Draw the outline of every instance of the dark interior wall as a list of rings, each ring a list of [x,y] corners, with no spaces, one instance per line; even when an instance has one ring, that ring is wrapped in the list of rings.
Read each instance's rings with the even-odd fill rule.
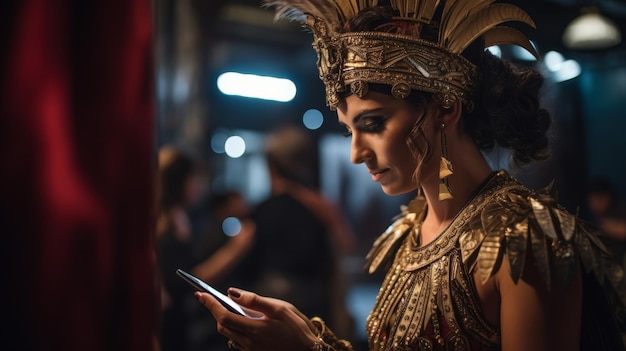
[[[584,71],[579,79],[582,101],[582,108],[584,120],[584,133],[587,156],[587,166],[589,176],[605,175],[609,176],[622,196],[626,196],[626,59],[619,63],[604,65],[600,62]]]

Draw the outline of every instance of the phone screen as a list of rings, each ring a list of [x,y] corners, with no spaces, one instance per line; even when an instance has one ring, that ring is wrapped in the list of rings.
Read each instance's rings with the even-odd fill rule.
[[[223,294],[198,278],[180,269],[177,269],[176,273],[182,278],[186,281],[197,290],[208,293],[215,297],[222,305],[232,312],[248,317],[252,317],[247,314],[240,305],[239,305],[227,296]]]

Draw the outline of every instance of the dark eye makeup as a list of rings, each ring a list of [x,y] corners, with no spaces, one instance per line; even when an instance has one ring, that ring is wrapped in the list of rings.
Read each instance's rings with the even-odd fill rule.
[[[377,133],[383,131],[385,126],[386,118],[382,116],[368,116],[362,118],[358,126],[362,131],[369,133]]]
[[[365,110],[358,114],[353,120],[353,128],[364,133],[371,133],[375,134],[384,131],[386,122],[388,120],[388,116],[382,113],[381,108],[377,108],[369,110]],[[343,135],[349,138],[352,134],[352,130],[345,124],[341,123],[348,131]]]
[[[365,133],[380,133],[385,129],[385,125],[387,118],[380,116],[365,116],[361,117],[355,126],[355,128]],[[346,133],[344,133],[344,137],[349,137],[352,135],[352,131],[348,129]]]

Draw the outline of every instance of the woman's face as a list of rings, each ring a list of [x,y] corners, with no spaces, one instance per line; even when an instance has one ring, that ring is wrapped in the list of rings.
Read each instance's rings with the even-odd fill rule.
[[[351,139],[351,161],[356,164],[361,163],[365,164],[374,181],[380,183],[384,192],[389,195],[396,195],[406,193],[417,189],[418,185],[413,178],[413,174],[419,164],[408,148],[406,141],[409,134],[421,113],[413,104],[404,100],[400,100],[385,94],[374,92],[369,92],[366,98],[362,99],[353,95],[348,96],[338,110],[338,118],[341,125],[345,126]]]

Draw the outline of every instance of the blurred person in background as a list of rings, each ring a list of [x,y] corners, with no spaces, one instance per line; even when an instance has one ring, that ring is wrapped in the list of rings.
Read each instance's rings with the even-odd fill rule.
[[[238,282],[229,274],[252,246],[254,233],[254,223],[248,219],[248,208],[242,196],[238,192],[215,193],[208,198],[209,206],[201,216],[209,217],[211,225],[208,233],[193,227],[192,223],[197,224],[190,216],[190,210],[199,204],[203,191],[203,185],[201,181],[201,166],[193,157],[172,146],[165,146],[159,150],[159,216],[157,224],[157,257],[160,276],[162,283],[162,317],[161,344],[163,350],[189,350],[210,347],[217,350],[218,345],[224,345],[223,337],[216,335],[214,322],[206,320],[205,314],[199,317],[197,305],[190,296],[192,288],[175,273],[177,269],[182,269],[217,287]],[[227,218],[238,219],[240,227],[236,232],[224,233],[223,224]]]
[[[239,191],[232,190],[221,192],[217,191],[209,196],[207,209],[210,220],[209,228],[204,235],[199,235],[198,244],[199,258],[203,259],[191,272],[208,283],[217,287],[224,286],[230,281],[237,282],[236,278],[230,274],[249,251],[255,241],[255,225],[250,216],[250,209],[243,195]]]
[[[206,230],[199,231],[194,240],[196,244],[195,253],[200,263],[192,268],[191,273],[208,283],[220,291],[225,291],[228,286],[245,284],[240,275],[241,270],[236,268],[249,252],[254,242],[255,230],[255,224],[250,218],[249,207],[243,195],[239,191],[231,190],[229,191],[215,191],[208,198],[204,211],[209,219],[209,224]],[[194,303],[193,320],[193,326],[190,330],[190,337],[193,350],[227,350],[224,337],[217,333],[215,319],[203,311],[198,305]]]
[[[172,146],[165,146],[160,149],[158,157],[159,165],[158,193],[159,213],[157,224],[157,237],[156,246],[158,268],[162,285],[162,325],[160,335],[161,346],[163,351],[174,350],[185,350],[188,343],[189,311],[189,285],[176,275],[176,269],[182,269],[188,271],[195,265],[193,254],[191,221],[188,214],[188,208],[193,205],[199,200],[200,192],[199,168],[194,159]]]
[[[596,176],[591,179],[589,183],[587,203],[590,214],[590,220],[599,230],[608,249],[617,261],[621,263],[622,268],[626,271],[626,203],[620,197],[614,186],[613,182],[607,176]],[[626,323],[622,322],[620,326],[624,340],[626,341]],[[626,311],[618,311],[620,315],[619,321],[626,321]],[[626,295],[626,290],[621,292]]]
[[[344,304],[344,278],[337,262],[342,255],[356,249],[356,239],[341,211],[311,186],[314,169],[314,144],[309,135],[296,126],[285,126],[275,130],[266,137],[264,150],[269,170],[271,185],[271,195],[256,207],[252,217],[256,225],[255,245],[247,261],[244,273],[250,283],[248,287],[261,293],[294,301],[307,313],[326,316],[329,321],[342,320],[346,333],[350,332],[347,313]]]
[[[626,202],[619,198],[612,182],[608,177],[598,176],[590,180],[588,195],[588,206],[591,213],[591,219],[604,234],[610,238],[621,241],[626,241]]]

